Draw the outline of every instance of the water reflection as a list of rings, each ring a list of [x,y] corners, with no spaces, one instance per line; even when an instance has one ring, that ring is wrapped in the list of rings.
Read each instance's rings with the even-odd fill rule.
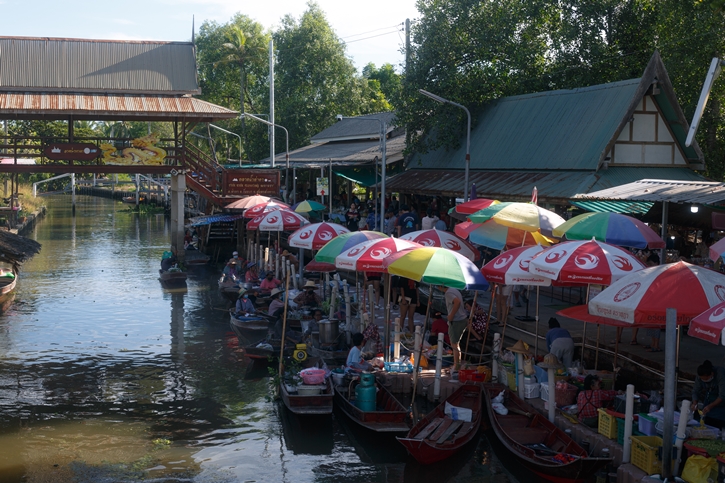
[[[15,298],[0,306],[0,482],[105,482],[166,481],[220,482],[255,481],[333,482],[346,481],[405,481],[428,472],[411,466],[401,445],[361,435],[337,414],[320,422],[304,423],[268,399],[267,364],[252,364],[239,349],[229,325],[229,317],[216,286],[219,269],[205,266],[189,270],[187,293],[165,293],[157,280],[160,255],[168,248],[169,227],[163,215],[138,215],[127,212],[123,204],[106,199],[78,196],[76,213],[72,214],[69,195],[48,198],[48,217],[36,225],[31,236],[43,244],[41,252],[22,267]],[[447,471],[443,468],[425,481],[455,481],[455,475],[481,475],[489,479],[480,443],[469,458],[463,455]],[[510,481],[498,475],[495,481]]]

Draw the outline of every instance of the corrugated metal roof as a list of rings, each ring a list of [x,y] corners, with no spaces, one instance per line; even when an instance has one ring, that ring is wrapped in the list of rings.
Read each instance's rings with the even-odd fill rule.
[[[239,116],[236,112],[196,98],[184,96],[167,96],[135,94],[71,94],[28,92],[22,93],[0,93],[0,118],[13,119],[64,119],[72,115],[75,119],[103,120],[119,118],[168,121],[176,118],[206,122],[221,119],[229,119]]]
[[[702,181],[679,181],[656,179],[644,179],[607,189],[578,195],[573,198],[580,200],[624,200],[657,202],[666,201],[677,203],[684,203],[718,205],[725,202],[725,183]]]
[[[199,94],[194,46],[187,42],[129,41],[69,39],[56,38],[0,37],[0,91],[27,91],[40,90],[44,91],[87,92],[100,91],[193,94]]]
[[[581,193],[587,193],[602,186],[610,187],[613,179],[619,181],[625,179],[630,181],[642,178],[642,174],[661,175],[674,180],[681,179],[690,180],[703,178],[687,168],[635,168],[612,167],[598,172],[585,171],[470,171],[470,183],[476,183],[476,192],[479,197],[509,200],[530,200],[533,187],[537,187],[539,200],[550,202],[563,202]],[[386,189],[396,192],[430,195],[463,196],[464,171],[453,171],[426,170],[413,169],[387,180]]]
[[[379,140],[368,140],[366,141],[329,142],[320,144],[312,144],[290,152],[290,163],[296,167],[314,168],[329,166],[331,159],[334,166],[370,164],[374,163],[376,158],[381,161],[381,146]],[[403,160],[403,151],[405,147],[405,135],[401,135],[386,140],[386,160],[387,164]],[[276,164],[285,163],[285,153],[275,155]],[[269,162],[269,158],[264,158],[261,163]]]
[[[311,143],[320,143],[332,141],[340,141],[362,139],[380,139],[380,133],[381,127],[379,121],[385,122],[387,126],[387,134],[394,130],[395,113],[391,112],[383,112],[354,117],[346,117],[320,132],[314,135],[311,139]]]
[[[650,202],[624,201],[569,201],[572,205],[590,212],[610,212],[626,214],[645,214],[650,210],[654,203]]]

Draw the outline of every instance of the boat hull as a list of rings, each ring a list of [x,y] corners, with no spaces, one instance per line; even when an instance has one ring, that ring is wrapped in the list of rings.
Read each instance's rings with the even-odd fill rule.
[[[484,384],[484,400],[492,429],[503,446],[525,467],[545,479],[559,483],[578,482],[590,477],[611,462],[612,458],[594,458],[589,456],[584,449],[565,433],[506,387],[500,384]],[[505,405],[509,411],[508,415],[498,415],[492,408],[492,399],[503,391],[505,395]],[[555,454],[569,455],[573,460],[565,464],[557,462],[552,459]],[[535,449],[531,447],[537,444],[546,449]]]
[[[348,394],[353,394],[357,383],[354,381],[346,387],[342,386],[334,386],[334,397],[335,405],[345,413],[349,419],[366,429],[379,433],[407,433],[410,428],[408,421],[408,410],[383,386],[377,383],[376,408],[381,409],[374,411],[362,411],[350,400]]]
[[[167,271],[159,270],[159,281],[163,287],[169,289],[173,289],[186,288],[186,284],[187,276],[186,272],[181,271],[171,272]]]
[[[280,383],[280,394],[283,401],[288,410],[298,415],[328,415],[332,414],[333,408],[333,400],[334,396],[331,381],[327,378],[325,384],[325,389],[318,395],[302,395],[290,394],[287,390],[285,384]]]
[[[466,384],[458,389],[414,426],[405,438],[397,437],[398,441],[407,449],[408,453],[416,459],[421,465],[432,464],[444,460],[454,455],[458,452],[477,435],[480,427],[482,395],[481,386],[474,384]],[[454,406],[470,409],[472,413],[470,422],[455,421],[445,415],[445,408],[446,402]]]
[[[0,296],[6,295],[10,293],[15,289],[18,275],[16,271],[12,269],[13,278],[7,277],[0,277]]]

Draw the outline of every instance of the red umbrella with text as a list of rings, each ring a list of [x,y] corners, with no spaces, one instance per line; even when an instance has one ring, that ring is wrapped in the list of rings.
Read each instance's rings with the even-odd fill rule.
[[[309,223],[304,217],[294,212],[287,210],[277,210],[257,217],[248,222],[247,228],[253,230],[259,229],[261,231],[277,231],[277,232],[294,230]]]
[[[288,241],[289,245],[293,247],[314,250],[318,250],[325,246],[329,241],[338,236],[350,232],[347,228],[339,224],[326,222],[321,222],[301,227],[289,236]]]
[[[226,209],[236,209],[240,210],[247,209],[259,204],[270,201],[273,199],[267,196],[257,195],[251,195],[233,202],[229,204],[224,207]]]
[[[689,326],[687,334],[693,337],[699,338],[717,345],[721,344],[725,346],[725,301],[710,308],[701,314],[692,319]]]
[[[244,218],[254,218],[274,211],[278,211],[284,209],[289,209],[289,205],[281,202],[271,200],[253,206],[247,209],[244,213]]]
[[[480,259],[480,252],[469,243],[452,233],[435,229],[421,230],[409,233],[402,236],[400,238],[418,243],[423,246],[440,247],[447,248],[464,256],[472,261]]]

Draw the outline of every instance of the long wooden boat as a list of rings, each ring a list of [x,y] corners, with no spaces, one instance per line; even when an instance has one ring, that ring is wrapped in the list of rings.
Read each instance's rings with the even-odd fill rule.
[[[0,296],[8,294],[14,290],[16,286],[18,273],[13,269],[0,269]]]
[[[505,386],[500,384],[484,384],[484,397],[492,429],[500,441],[524,466],[544,479],[560,483],[581,481],[595,474],[598,470],[611,463],[612,459],[590,457],[585,450],[564,432]],[[492,410],[492,399],[503,391],[505,395],[504,405],[508,410],[508,415],[501,415]]]
[[[162,286],[167,289],[175,289],[186,288],[187,273],[183,271],[169,271],[159,270],[159,280]]]
[[[328,377],[320,394],[314,395],[302,395],[295,393],[290,393],[283,381],[280,385],[280,394],[285,405],[290,411],[298,415],[327,415],[332,414],[333,406],[333,397],[334,397],[332,385]]]
[[[245,341],[251,343],[256,342],[264,338],[267,334],[269,330],[269,323],[267,319],[260,317],[249,317],[237,316],[230,310],[230,327],[237,337],[239,341]]]
[[[377,391],[376,398],[376,411],[363,411],[356,406],[354,402],[350,400],[350,394],[355,395],[355,388],[360,381],[351,381],[348,385],[334,386],[334,404],[338,407],[354,422],[366,429],[379,433],[407,433],[410,428],[408,421],[408,410],[382,385],[376,382]]]
[[[482,395],[481,386],[476,384],[465,384],[454,392],[431,412],[424,417],[411,429],[406,437],[398,437],[397,439],[418,462],[424,465],[439,462],[457,453],[462,447],[476,436],[481,422],[481,413]],[[445,414],[446,403],[458,408],[471,409],[471,421],[455,420]]]
[[[277,360],[279,357],[281,345],[280,344],[280,340],[271,340],[263,339],[263,340],[244,346],[244,349],[246,356],[252,359],[262,359],[266,360],[270,359]],[[285,344],[283,356],[287,357],[292,356],[295,347],[289,342]]]

